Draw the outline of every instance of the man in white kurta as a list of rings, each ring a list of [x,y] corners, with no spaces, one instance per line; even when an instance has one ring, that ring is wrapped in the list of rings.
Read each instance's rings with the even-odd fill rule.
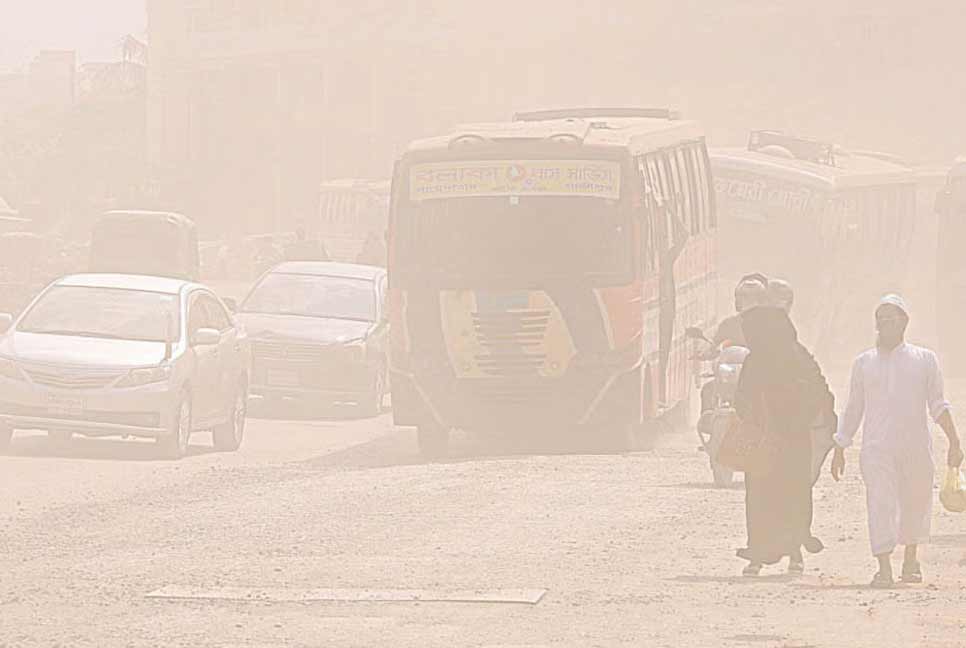
[[[949,465],[962,464],[962,452],[943,389],[943,380],[936,355],[932,351],[904,342],[904,335],[908,320],[908,309],[900,297],[885,297],[876,312],[876,324],[879,336],[876,347],[860,355],[853,365],[848,405],[840,419],[835,441],[837,446],[832,468],[834,478],[839,479],[845,467],[844,449],[850,446],[861,423],[864,428],[860,461],[862,476],[866,486],[871,551],[879,559],[879,569],[872,586],[887,587],[893,584],[891,556],[898,544],[906,547],[901,579],[907,582],[921,582],[922,576],[916,548],[929,540],[934,479],[933,442],[927,415],[944,429],[950,442]]]

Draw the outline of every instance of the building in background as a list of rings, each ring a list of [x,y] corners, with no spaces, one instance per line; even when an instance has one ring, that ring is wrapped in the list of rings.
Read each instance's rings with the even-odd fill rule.
[[[46,50],[40,52],[30,64],[28,74],[28,86],[29,100],[32,105],[57,110],[66,110],[72,107],[75,100],[77,59],[74,51],[66,50]]]
[[[450,129],[456,123],[502,119],[521,109],[582,105],[672,106],[703,122],[717,145],[741,145],[750,129],[776,128],[864,149],[892,151],[916,160],[944,160],[966,149],[966,132],[958,111],[966,99],[966,78],[958,72],[966,47],[959,35],[966,8],[936,0],[913,5],[903,0],[816,0],[805,6],[790,0],[749,0],[721,3],[646,1],[603,7],[578,0],[491,0],[483,3],[309,0],[148,0],[150,52],[148,82],[148,153],[153,189],[162,205],[194,214],[204,231],[233,229],[244,232],[284,229],[315,212],[320,183],[337,177],[387,178],[393,159],[407,140]]]

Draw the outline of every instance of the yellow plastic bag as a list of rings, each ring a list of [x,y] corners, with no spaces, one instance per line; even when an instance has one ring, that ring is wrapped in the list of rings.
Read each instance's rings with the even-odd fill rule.
[[[959,468],[948,467],[945,479],[940,494],[940,500],[942,504],[949,512],[960,513],[966,512],[966,484]]]

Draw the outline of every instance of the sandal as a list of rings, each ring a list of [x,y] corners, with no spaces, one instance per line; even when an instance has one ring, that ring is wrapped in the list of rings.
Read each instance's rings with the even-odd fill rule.
[[[921,584],[923,581],[923,577],[920,563],[917,561],[910,563],[904,563],[902,569],[900,580],[904,583],[915,584]]]
[[[806,551],[811,554],[817,554],[822,552],[825,548],[825,547],[821,540],[816,537],[812,536],[807,538],[803,544]]]
[[[870,585],[874,589],[891,589],[895,587],[895,582],[891,574],[884,574],[881,572],[877,572],[874,577]]]
[[[742,571],[742,575],[746,577],[759,577],[763,567],[762,563],[758,562],[750,562]]]
[[[804,559],[798,559],[796,560],[790,560],[788,566],[787,570],[789,574],[796,575],[800,575],[804,574],[805,570]]]

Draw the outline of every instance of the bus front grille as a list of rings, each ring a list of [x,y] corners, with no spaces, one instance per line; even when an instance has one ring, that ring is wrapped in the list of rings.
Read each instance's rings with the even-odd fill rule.
[[[478,343],[483,350],[475,359],[480,370],[488,375],[497,376],[537,376],[547,360],[546,355],[543,351],[545,337],[551,314],[545,310],[509,310],[489,313],[473,312],[473,324]]]

